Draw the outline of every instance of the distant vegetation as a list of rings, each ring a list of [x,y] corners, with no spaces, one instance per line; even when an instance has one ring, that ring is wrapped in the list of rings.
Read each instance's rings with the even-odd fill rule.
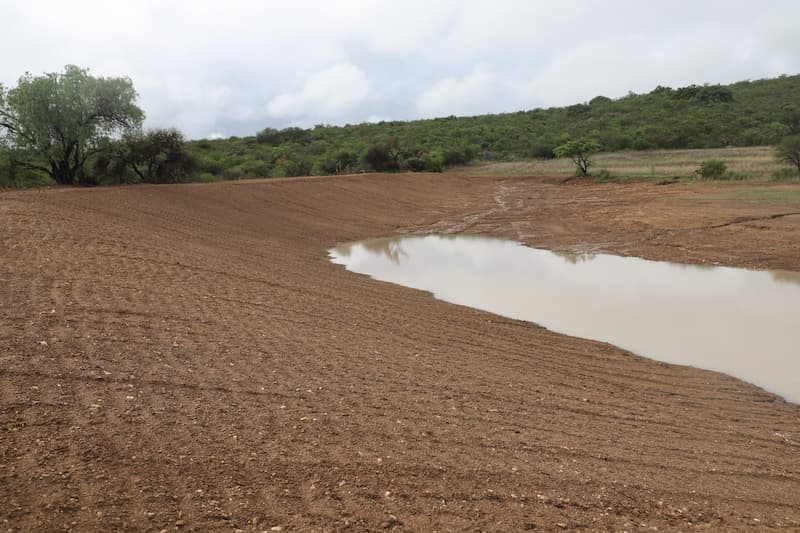
[[[775,155],[783,164],[800,167],[800,75],[722,85],[695,85],[676,89],[660,86],[645,94],[632,94],[616,99],[599,96],[572,106],[471,117],[453,117],[403,122],[398,121],[339,126],[319,125],[311,129],[289,128],[279,130],[268,127],[249,137],[187,141],[175,130],[140,131],[141,116],[130,80],[95,78],[77,67],[68,67],[63,74],[25,75],[15,89],[0,88],[0,187],[51,182],[87,184],[148,182],[210,181],[261,177],[338,174],[366,171],[436,171],[477,161],[502,162],[552,159],[559,155],[573,160],[579,174],[588,173],[597,152],[638,151],[757,146],[778,146]],[[64,131],[54,124],[75,112],[75,102],[80,103],[78,116],[93,116],[92,110],[109,106],[113,113],[96,115],[95,121],[77,127],[77,150],[65,155]],[[60,91],[47,91],[72,78],[80,80],[79,97]],[[22,118],[35,105],[40,106],[27,120],[39,121],[33,134],[23,133]],[[718,162],[702,170],[719,174]],[[47,94],[63,94],[68,97],[49,101]],[[58,168],[63,164],[69,168],[65,175]]]
[[[721,85],[692,86],[681,88],[658,87],[648,94],[633,94],[617,99],[598,96],[585,103],[564,107],[471,117],[452,117],[404,122],[399,121],[341,126],[317,126],[311,129],[289,128],[281,130],[267,128],[251,137],[189,142],[189,149],[197,158],[206,179],[234,179],[265,176],[287,176],[309,174],[335,174],[364,171],[434,171],[475,161],[511,161],[555,158],[557,149],[571,142],[589,143],[601,151],[703,148],[774,145],[787,136],[800,134],[800,76],[783,76],[778,78]]]
[[[678,181],[715,180],[793,181],[798,179],[798,170],[775,158],[775,148],[771,146],[751,146],[695,149],[660,149],[637,151],[624,151],[595,153],[591,157],[592,161],[591,172],[592,179],[600,181],[652,181],[656,183],[670,183]],[[575,164],[568,158],[554,159],[529,159],[513,161],[480,161],[470,166],[468,172],[473,175],[530,176],[563,176],[575,173]],[[707,164],[710,174],[705,176]],[[722,162],[722,167],[716,162]]]

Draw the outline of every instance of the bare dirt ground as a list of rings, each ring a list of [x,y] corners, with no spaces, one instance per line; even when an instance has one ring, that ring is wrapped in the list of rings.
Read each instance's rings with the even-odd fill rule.
[[[797,201],[729,200],[743,185],[564,184],[559,180],[430,175],[363,175],[348,177],[169,186],[11,192],[0,194],[0,529],[12,531],[341,531],[407,530],[411,531],[632,530],[800,528],[800,407],[725,375],[650,361],[605,344],[555,334],[534,325],[436,301],[428,294],[356,276],[327,261],[326,249],[339,242],[406,232],[469,232],[509,237],[556,250],[594,250],[687,262],[800,270],[800,206]],[[800,186],[774,186],[777,197]]]

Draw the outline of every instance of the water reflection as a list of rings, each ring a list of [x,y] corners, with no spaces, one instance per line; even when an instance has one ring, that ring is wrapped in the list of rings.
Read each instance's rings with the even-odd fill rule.
[[[402,248],[401,243],[404,237],[400,236],[395,237],[379,238],[362,241],[357,244],[372,254],[385,257],[393,263],[400,264],[400,259],[406,255]],[[352,244],[344,244],[336,247],[332,252],[342,257],[350,257],[353,246]]]
[[[514,242],[480,237],[450,235],[419,237],[394,237],[338,246],[329,252],[334,262],[377,279],[432,292],[439,299],[533,322],[566,334],[605,341],[654,359],[726,372],[780,394],[793,401],[800,401],[800,273],[755,271],[723,267],[682,265],[601,254],[566,254],[528,248]]]
[[[800,272],[784,271],[774,271],[770,273],[776,281],[781,282],[789,283],[800,284]]]
[[[552,252],[563,259],[567,262],[571,264],[576,264],[579,262],[587,261],[591,260],[595,258],[596,254],[590,253],[559,252]]]

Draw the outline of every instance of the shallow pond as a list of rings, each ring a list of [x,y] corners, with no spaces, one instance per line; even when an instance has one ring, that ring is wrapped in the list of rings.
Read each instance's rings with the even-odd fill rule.
[[[794,402],[800,402],[800,273],[781,271],[756,271],[725,267],[693,266],[600,254],[567,254],[526,247],[512,241],[472,236],[434,235],[384,238],[337,246],[329,251],[333,262],[376,279],[432,292],[436,298],[535,323],[560,333],[608,342],[635,353],[658,360],[724,372],[763,387]]]

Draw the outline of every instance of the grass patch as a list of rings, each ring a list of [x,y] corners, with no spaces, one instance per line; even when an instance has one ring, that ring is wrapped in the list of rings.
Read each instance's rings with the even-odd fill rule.
[[[785,166],[775,161],[774,148],[767,146],[706,149],[657,150],[643,151],[627,151],[595,154],[592,158],[591,174],[598,176],[602,181],[661,181],[665,180],[682,181],[690,181],[700,179],[696,173],[697,169],[704,161],[713,160],[724,161],[730,178],[763,181],[770,181],[783,174]],[[567,159],[555,159],[551,160],[529,160],[509,162],[493,162],[474,165],[468,169],[478,175],[534,176],[574,175],[575,170],[574,164]]]

